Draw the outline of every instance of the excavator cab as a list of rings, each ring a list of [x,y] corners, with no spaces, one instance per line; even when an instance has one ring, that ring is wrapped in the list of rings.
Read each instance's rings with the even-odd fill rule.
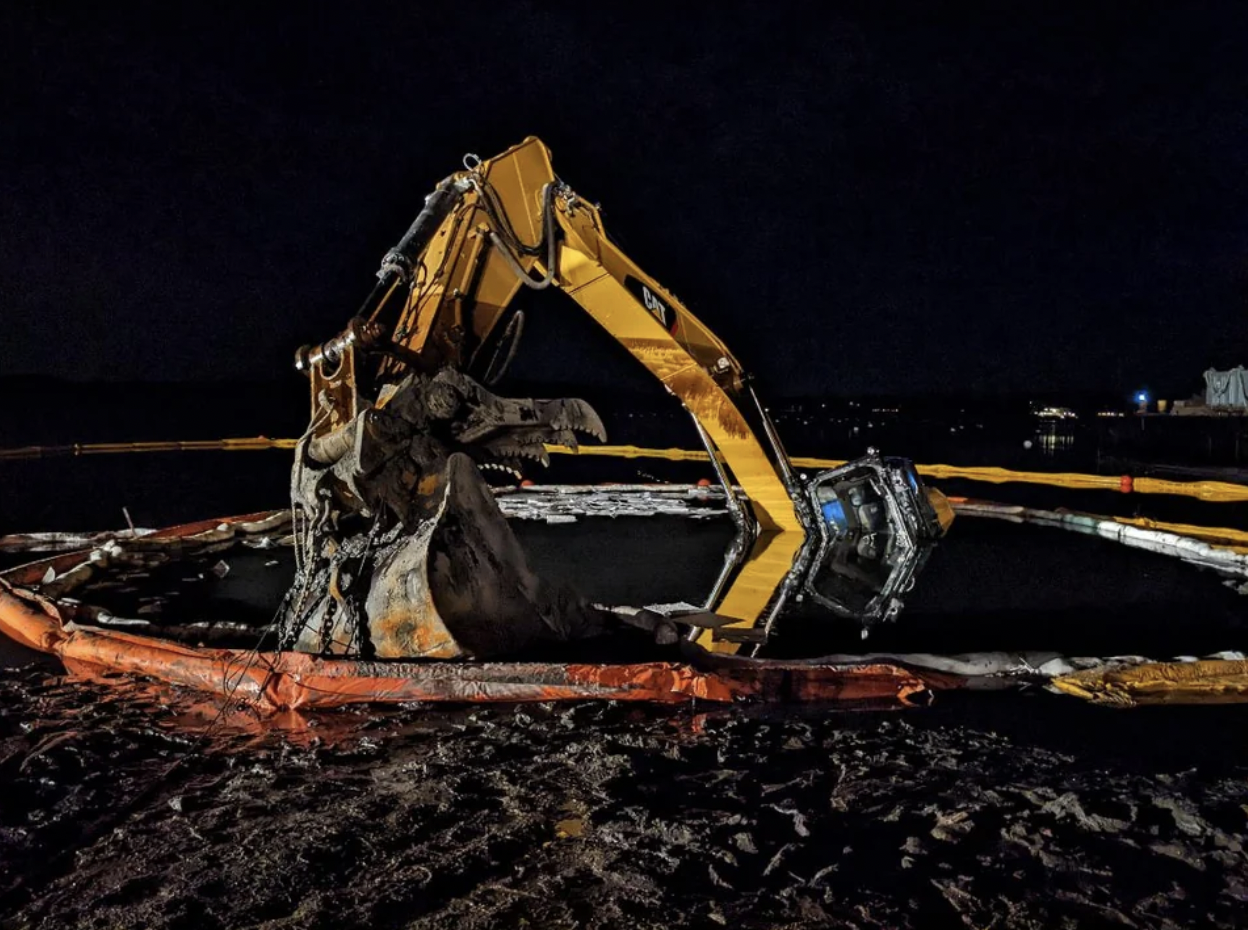
[[[878,623],[894,621],[935,545],[953,521],[953,509],[940,491],[926,487],[911,460],[884,456],[872,448],[866,456],[811,476],[789,473],[795,507],[806,529],[796,549],[783,546],[789,534],[767,537],[746,521],[726,554],[724,568],[705,606],[738,619],[720,628],[696,632],[691,639],[716,652],[736,652],[747,645],[754,656],[766,648],[783,616],[796,608],[808,616],[812,611],[857,624],[864,639]],[[786,463],[787,458],[777,444],[776,453]]]
[[[820,472],[806,482],[805,493],[816,522],[816,548],[804,578],[801,593],[832,613],[859,621],[864,637],[876,623],[892,621],[903,607],[901,596],[910,590],[935,541],[942,536],[952,519],[952,510],[941,492],[925,488],[911,461],[899,458],[883,458],[873,449],[868,455],[835,469]]]

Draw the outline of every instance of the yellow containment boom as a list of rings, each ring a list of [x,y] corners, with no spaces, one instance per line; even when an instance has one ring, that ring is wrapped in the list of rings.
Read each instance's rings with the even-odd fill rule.
[[[1248,486],[1216,481],[1183,482],[1139,477],[1016,471],[990,466],[915,465],[919,474],[931,478],[992,483],[1030,483],[1080,490],[1106,490],[1130,493],[1187,496],[1210,502],[1248,502]],[[84,443],[0,449],[0,461],[106,454],[181,451],[256,451],[293,449],[299,440],[291,438],[244,437],[214,440],[156,441],[121,443]],[[641,458],[709,462],[709,454],[701,450],[647,448],[633,445],[602,445],[574,448],[548,444],[547,451],[553,454],[569,454],[632,459]],[[846,460],[796,456],[790,459],[791,465],[799,468],[822,469],[840,467]],[[1139,526],[1156,525],[1146,518],[1134,518]],[[1128,523],[1128,518],[1116,518]]]
[[[915,465],[918,474],[931,478],[992,483],[1030,483],[1080,490],[1104,490],[1130,493],[1187,496],[1210,502],[1234,503],[1248,501],[1248,486],[1210,480],[1183,482],[1139,477],[1017,471],[991,466],[978,467],[937,465]],[[120,443],[85,443],[0,449],[0,461],[105,454],[180,451],[255,451],[293,449],[299,440],[291,438],[244,437],[215,440],[159,441]],[[692,449],[638,447],[634,445],[602,445],[574,448],[548,444],[547,451],[553,454],[569,454],[631,459],[641,458],[709,462],[711,457],[705,451]],[[799,468],[822,469],[840,467],[846,460],[796,456],[790,459],[791,465]],[[1140,526],[1166,526],[1141,518],[1132,518]],[[1192,536],[1203,527],[1189,527]],[[1115,518],[1122,522],[1133,522],[1125,518]],[[1214,529],[1225,536],[1226,530]]]
[[[954,466],[942,464],[915,465],[919,474],[927,478],[994,483],[1025,483],[1081,490],[1102,490],[1130,493],[1188,496],[1211,502],[1248,502],[1248,485],[1214,481],[1181,482],[1143,477],[1019,471],[993,466]],[[677,461],[709,461],[708,453],[698,450],[648,448],[631,445],[611,445],[585,446],[578,449],[553,445],[547,447],[551,453],[589,455],[629,459],[650,458]],[[838,467],[845,464],[845,460],[795,456],[789,459],[791,466],[819,470]]]
[[[1091,669],[1056,678],[1051,683],[1052,689],[1096,703],[1120,707],[1163,704],[1199,704],[1242,703],[1248,700],[1248,660],[1203,660],[1183,663],[1154,663],[1118,668],[1112,666]]]

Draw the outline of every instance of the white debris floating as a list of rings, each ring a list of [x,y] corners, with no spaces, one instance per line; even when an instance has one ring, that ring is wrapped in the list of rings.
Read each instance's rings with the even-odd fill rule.
[[[501,511],[510,519],[536,520],[551,523],[573,522],[580,517],[649,517],[665,515],[696,519],[720,518],[727,514],[724,493],[720,487],[621,484],[588,486],[550,485],[504,488],[495,491]]]

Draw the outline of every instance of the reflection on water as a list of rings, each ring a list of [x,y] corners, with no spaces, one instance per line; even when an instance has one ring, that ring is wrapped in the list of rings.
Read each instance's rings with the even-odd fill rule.
[[[707,609],[732,622],[697,633],[696,642],[715,652],[736,652],[744,643],[752,644],[755,656],[766,645],[776,619],[801,601],[833,615],[856,621],[864,638],[875,624],[894,620],[903,607],[902,596],[909,592],[936,539],[942,537],[952,515],[942,494],[929,494],[909,460],[881,457],[873,450],[869,455],[809,478],[804,490],[816,519],[806,533],[761,534],[749,546],[744,528],[727,552],[723,572],[705,603]]]
[[[1075,435],[1073,429],[1068,425],[1058,422],[1046,422],[1036,431],[1036,443],[1041,452],[1047,457],[1053,457],[1059,453],[1068,451],[1074,448],[1075,442]]]

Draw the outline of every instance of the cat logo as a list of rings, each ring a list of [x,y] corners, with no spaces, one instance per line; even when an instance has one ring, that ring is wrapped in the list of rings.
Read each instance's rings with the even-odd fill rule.
[[[624,284],[630,292],[660,323],[665,329],[674,334],[678,322],[676,313],[660,299],[651,287],[632,276],[626,276]]]

